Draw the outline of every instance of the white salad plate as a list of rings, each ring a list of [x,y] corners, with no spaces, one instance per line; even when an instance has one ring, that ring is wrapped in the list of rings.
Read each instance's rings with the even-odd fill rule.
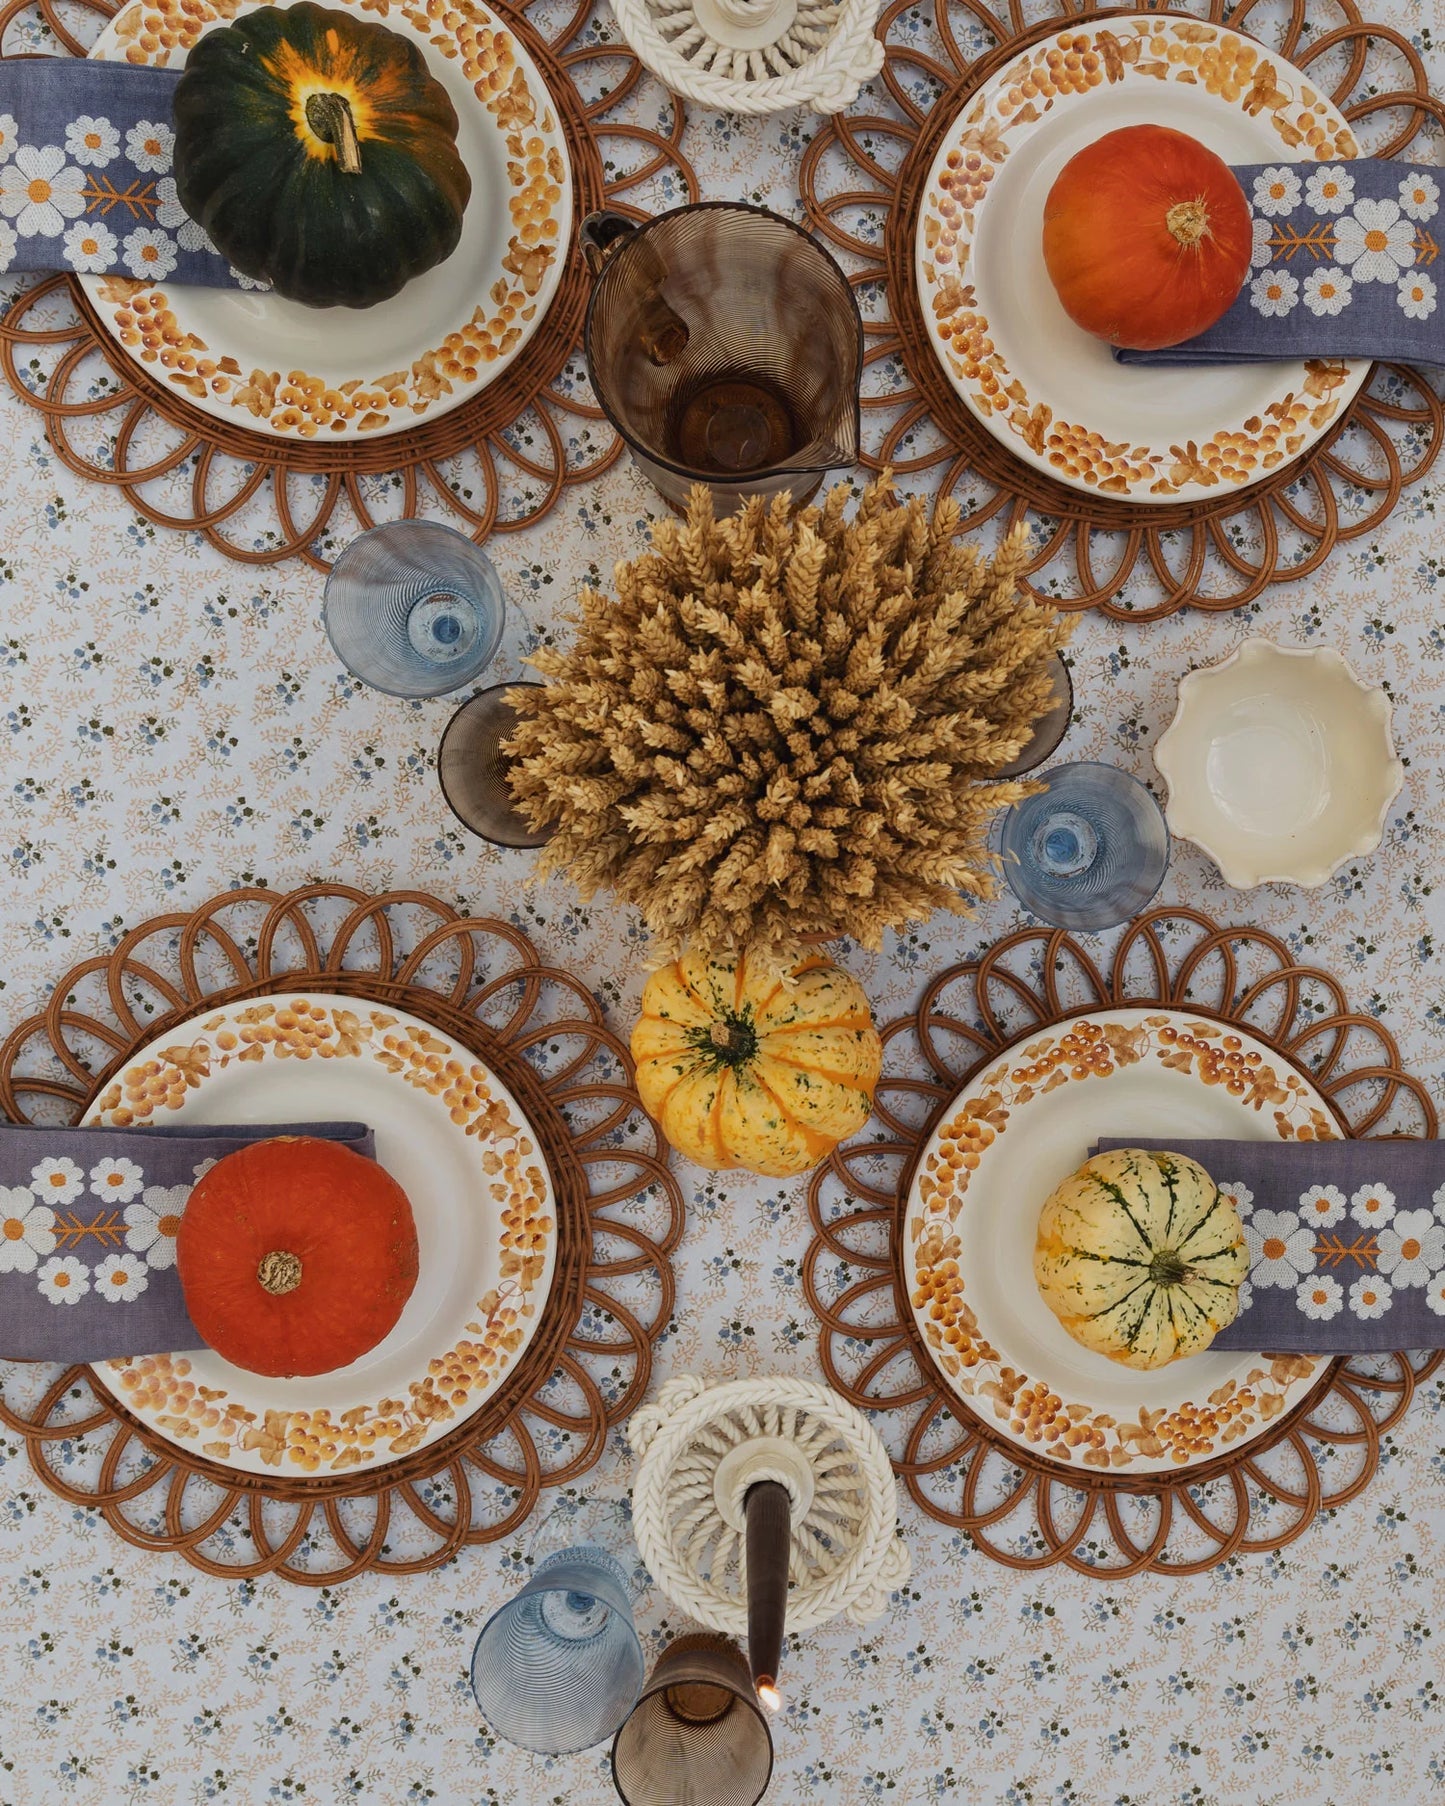
[[[1403,785],[1404,768],[1393,747],[1391,704],[1382,689],[1365,685],[1340,653],[1331,648],[1286,648],[1253,636],[1219,664],[1191,672],[1180,683],[1177,713],[1155,747],[1154,760],[1169,789],[1166,816],[1171,832],[1194,842],[1217,864],[1227,883],[1239,889],[1275,881],[1317,887],[1345,862],[1371,854],[1380,843],[1389,809]]]

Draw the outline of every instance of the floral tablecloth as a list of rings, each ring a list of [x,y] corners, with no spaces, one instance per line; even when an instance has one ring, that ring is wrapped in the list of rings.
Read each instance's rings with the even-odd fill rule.
[[[320,874],[372,889],[415,884],[481,913],[512,913],[548,957],[582,972],[625,1032],[643,985],[638,936],[606,905],[582,908],[563,886],[527,889],[528,855],[479,848],[441,805],[432,762],[448,703],[405,705],[357,686],[338,667],[319,629],[320,578],[300,567],[251,571],[139,520],[116,495],[80,485],[47,449],[34,414],[0,398],[0,747],[0,1018],[7,1025],[38,1006],[56,973],[141,919],[259,879],[281,888]],[[1445,1796],[1445,1687],[1438,1675],[1445,1602],[1445,1387],[1432,1380],[1385,1445],[1379,1473],[1365,1494],[1274,1557],[1236,1560],[1199,1579],[1097,1583],[1063,1572],[1015,1575],[905,1506],[915,1579],[882,1621],[862,1633],[842,1623],[802,1638],[788,1653],[773,1799],[834,1805],[956,1799],[1002,1806],[1194,1806],[1273,1799],[1418,1801]],[[134,1550],[37,1483],[20,1448],[0,1437],[0,1804],[342,1801],[599,1805],[613,1798],[602,1751],[548,1763],[494,1743],[471,1702],[465,1671],[478,1626],[517,1580],[522,1541],[472,1552],[442,1572],[310,1592],[273,1581],[231,1586]],[[1334,645],[1391,693],[1408,776],[1379,853],[1310,895],[1275,885],[1241,897],[1189,846],[1178,847],[1163,896],[1263,924],[1342,975],[1357,1005],[1378,1012],[1445,1105],[1445,838],[1438,801],[1445,750],[1445,473],[1414,490],[1375,539],[1340,550],[1317,580],[1279,588],[1241,616],[1182,615],[1142,629],[1086,619],[1074,642],[1079,715],[1062,755],[1106,759],[1155,782],[1150,756],[1182,671],[1261,630],[1289,645]],[[803,1186],[683,1170],[691,1223],[676,1263],[681,1308],[659,1351],[659,1373],[818,1372],[798,1268],[809,1239]],[[640,547],[652,494],[626,467],[569,496],[541,527],[491,545],[512,601],[499,675],[559,625],[581,579]],[[804,120],[693,121],[688,144],[709,196],[744,194],[792,211]],[[970,924],[936,920],[872,957],[849,956],[884,1019],[912,1005],[926,976],[1017,925],[1006,900]],[[1420,6],[1396,0],[1390,15],[1445,76]],[[678,1622],[654,1594],[640,1621],[654,1643]],[[628,1461],[616,1441],[594,1476],[599,1486],[625,1483]]]

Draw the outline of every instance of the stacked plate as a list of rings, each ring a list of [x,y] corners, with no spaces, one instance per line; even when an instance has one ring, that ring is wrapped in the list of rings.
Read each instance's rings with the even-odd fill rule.
[[[127,1358],[99,1364],[95,1374],[132,1416],[156,1435],[227,1469],[294,1480],[385,1468],[450,1433],[508,1379],[540,1323],[557,1257],[554,1182],[519,1102],[481,1058],[411,1015],[352,997],[307,992],[228,1004],[192,1018],[137,1052],[97,1099],[86,1122],[117,1125],[360,1120],[374,1129],[378,1162],[404,1187],[413,1208],[419,1244],[419,1279],[395,1329],[361,1360],[331,1374],[297,1379],[266,1378],[234,1367],[211,1351]]]
[[[1189,133],[1231,164],[1354,158],[1360,149],[1342,114],[1304,73],[1240,34],[1193,18],[1145,14],[1107,18],[1056,32],[1011,60],[967,100],[943,137],[922,194],[915,247],[916,277],[929,338],[956,391],[988,431],[1018,457],[1068,487],[1133,503],[1172,505],[1220,498],[1245,489],[1305,454],[1336,422],[1365,381],[1370,363],[1320,360],[1188,368],[1124,366],[1064,314],[1043,262],[1042,225],[1045,200],[1064,164],[1087,144],[1120,127],[1159,123]]]
[[[547,84],[515,33],[476,0],[459,9],[404,8],[394,0],[329,0],[414,40],[458,112],[457,147],[473,183],[460,242],[451,256],[388,300],[366,309],[314,309],[267,293],[139,284],[112,276],[78,277],[103,327],[121,350],[203,412],[240,429],[291,439],[347,441],[407,431],[473,400],[514,362],[541,326],[561,278],[572,228],[573,189],[566,140]],[[258,7],[255,0],[130,0],[100,34],[91,56],[176,68],[200,35]]]

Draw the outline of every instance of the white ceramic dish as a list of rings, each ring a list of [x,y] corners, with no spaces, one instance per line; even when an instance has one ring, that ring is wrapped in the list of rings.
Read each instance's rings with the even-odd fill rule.
[[[474,184],[459,244],[450,257],[386,301],[365,309],[314,309],[267,293],[145,284],[112,275],[78,277],[105,329],[126,354],[207,414],[237,427],[290,439],[355,440],[405,431],[476,396],[511,364],[540,326],[560,280],[571,232],[572,186],[566,144],[552,97],[524,46],[479,1],[329,0],[416,41],[459,115],[458,149]],[[175,68],[202,34],[257,8],[257,0],[131,0],[102,31],[91,56]]]
[[[1244,488],[1305,452],[1333,423],[1364,382],[1369,364],[1318,361],[1188,368],[1116,365],[1108,346],[1073,324],[1057,299],[1042,256],[1044,202],[1063,164],[1088,144],[1116,127],[1166,123],[1193,136],[1231,163],[1354,158],[1360,149],[1341,113],[1304,73],[1242,35],[1199,19],[1143,14],[1066,28],[1014,58],[978,91],[945,134],[922,195],[914,261],[925,321],[936,352],[959,395],[992,434],[1019,457],[1069,487],[1139,503],[1176,504]]]
[[[1328,1363],[1317,1357],[1204,1352],[1153,1371],[1132,1370],[1073,1342],[1039,1295],[1032,1264],[1039,1213],[1050,1192],[1080,1166],[1101,1135],[1253,1140],[1337,1135],[1338,1124],[1317,1089],[1268,1048],[1232,1027],[1177,1012],[1136,1008],[1092,1013],[1056,1025],[999,1058],[946,1112],[920,1158],[904,1216],[904,1266],[918,1328],[931,1357],[957,1395],[994,1430],[1032,1455],[1073,1467],[1139,1474],[1187,1469],[1256,1439],[1311,1390]],[[1234,1175],[1221,1170],[1212,1176],[1228,1192]]]
[[[1270,881],[1317,887],[1345,862],[1374,852],[1405,774],[1392,740],[1390,703],[1383,690],[1366,686],[1336,650],[1285,648],[1258,637],[1248,639],[1224,662],[1191,673],[1181,681],[1177,714],[1155,747],[1154,760],[1169,789],[1165,815],[1172,833],[1195,842],[1218,866],[1227,883],[1243,890]]]
[[[210,1350],[103,1362],[96,1372],[129,1411],[158,1434],[227,1468],[300,1477],[387,1465],[439,1438],[476,1409],[509,1372],[537,1327],[556,1261],[555,1211],[550,1176],[519,1104],[478,1057],[409,1015],[352,997],[309,993],[234,1004],[193,1017],[135,1054],[89,1111],[86,1122],[130,1126],[156,1120],[191,1124],[355,1120],[372,1126],[378,1160],[407,1191],[417,1225],[420,1270],[415,1288],[393,1332],[359,1361],[332,1373],[292,1380],[264,1377],[236,1368]]]

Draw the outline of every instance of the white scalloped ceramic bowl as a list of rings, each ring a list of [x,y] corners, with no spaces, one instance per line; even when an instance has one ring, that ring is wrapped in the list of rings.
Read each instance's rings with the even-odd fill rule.
[[[1192,841],[1216,862],[1227,883],[1241,890],[1271,881],[1316,887],[1347,861],[1373,852],[1380,843],[1388,810],[1405,777],[1392,740],[1390,703],[1382,689],[1365,686],[1342,655],[1332,649],[1291,649],[1257,637],[1248,639],[1224,662],[1192,672],[1181,681],[1177,714],[1155,748],[1154,761],[1168,788],[1166,817],[1172,833]]]

